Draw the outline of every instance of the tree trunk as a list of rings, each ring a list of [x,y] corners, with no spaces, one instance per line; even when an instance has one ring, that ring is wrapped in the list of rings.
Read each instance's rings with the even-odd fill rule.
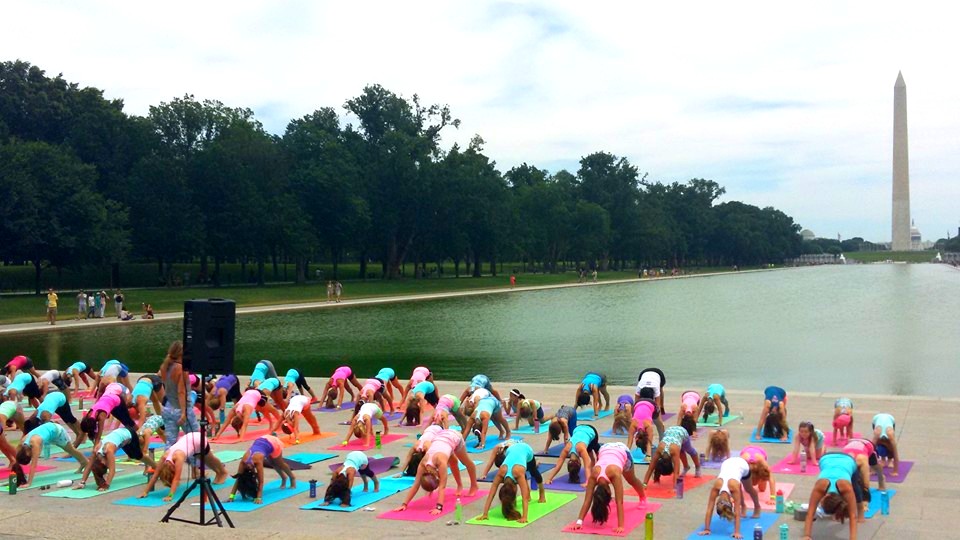
[[[279,271],[278,258],[276,246],[274,246],[271,253],[273,272],[273,280],[278,282],[279,278]]]
[[[366,280],[367,276],[367,254],[365,250],[361,250],[360,257],[360,275],[361,279]]]
[[[497,267],[496,262],[494,258],[491,258],[490,263],[490,271],[492,276],[495,277],[497,276]]]
[[[111,263],[111,288],[121,288],[120,273],[120,266],[118,262]]]
[[[158,268],[157,267],[158,274],[158,280],[160,280],[164,278],[164,267],[163,258],[159,256],[158,256],[157,260]],[[167,285],[165,281],[164,279],[164,284]]]
[[[257,257],[257,286],[264,286],[265,284],[264,273],[265,275],[265,258],[262,254]]]
[[[473,268],[473,272],[472,277],[479,278],[481,277],[482,262],[479,253],[475,253],[474,255]]]
[[[301,284],[305,283],[305,260],[302,255],[298,255],[295,260],[296,270],[296,283]]]
[[[458,278],[460,277],[460,260],[458,256],[453,259],[454,263],[455,277]]]
[[[209,275],[208,270],[209,270],[208,265],[208,255],[205,253],[201,255],[200,264],[200,271],[199,269],[200,274],[198,277],[198,282],[201,276],[205,277]]]
[[[340,249],[332,249],[332,259],[333,269],[332,276],[335,281],[339,279],[338,271],[340,255]]]
[[[34,260],[35,278],[35,294],[39,295],[41,292],[41,285],[42,265],[42,261],[38,259]]]
[[[214,287],[221,287],[221,258],[219,255],[214,257],[214,271],[211,279],[213,283]]]

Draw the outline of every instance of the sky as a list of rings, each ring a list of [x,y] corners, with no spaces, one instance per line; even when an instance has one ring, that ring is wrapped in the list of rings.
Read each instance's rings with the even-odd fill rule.
[[[907,84],[912,215],[926,240],[956,235],[960,220],[960,108],[957,101],[960,73],[955,67],[960,38],[950,4],[805,2],[793,5],[770,2],[395,2],[247,1],[219,2],[12,1],[4,3],[4,30],[0,34],[0,60],[22,59],[78,84],[103,89],[107,97],[123,99],[127,114],[146,115],[151,106],[185,94],[252,109],[268,131],[282,135],[288,122],[324,106],[336,108],[374,82],[408,98],[417,93],[424,103],[448,104],[462,126],[444,131],[443,145],[466,144],[475,133],[486,141],[485,150],[503,172],[524,162],[553,172],[565,168],[575,173],[581,157],[599,150],[626,157],[653,181],[715,180],[728,190],[723,199],[779,208],[819,236],[890,241],[893,84],[901,70]]]

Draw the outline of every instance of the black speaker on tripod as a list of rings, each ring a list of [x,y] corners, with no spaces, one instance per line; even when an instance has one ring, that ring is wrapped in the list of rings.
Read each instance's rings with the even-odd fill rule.
[[[228,374],[234,371],[234,353],[236,306],[234,300],[212,299],[186,301],[184,305],[183,336],[183,368],[193,373],[214,374]]]

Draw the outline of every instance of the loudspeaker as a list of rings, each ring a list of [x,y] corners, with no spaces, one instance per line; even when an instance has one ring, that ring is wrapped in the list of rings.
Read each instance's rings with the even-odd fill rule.
[[[234,355],[236,306],[233,300],[215,298],[204,300],[189,300],[184,303],[183,336],[183,367],[188,371],[201,374],[228,374],[234,372]]]

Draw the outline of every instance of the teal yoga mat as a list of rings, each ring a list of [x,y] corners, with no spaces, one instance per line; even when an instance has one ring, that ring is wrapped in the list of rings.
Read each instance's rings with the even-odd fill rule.
[[[235,501],[231,502],[226,499],[232,486],[232,482],[227,481],[227,487],[218,491],[218,495],[223,503],[225,509],[229,512],[249,512],[257,510],[274,503],[290,498],[308,491],[309,489],[309,482],[304,479],[297,482],[296,488],[279,489],[280,480],[278,479],[269,483],[264,487],[262,504],[256,504],[251,500],[242,500],[238,494]],[[208,503],[207,508],[211,508]]]
[[[488,434],[485,444],[482,448],[478,448],[477,445],[479,441],[473,436],[469,437],[466,443],[468,453],[479,453],[488,452],[494,448],[498,444],[504,441],[497,438],[496,434]],[[522,440],[522,437],[510,437],[513,439]]]
[[[287,460],[305,464],[311,464],[323,461],[337,457],[337,454],[331,453],[300,453],[288,456],[284,456]]]
[[[704,529],[702,525],[695,531],[687,537],[687,540],[714,539],[723,539],[728,540],[733,533],[734,522],[724,520],[713,514],[711,521],[711,531],[709,535],[701,536],[698,533]],[[779,519],[779,515],[774,513],[761,513],[760,519],[753,519],[749,517],[741,519],[740,528],[741,535],[745,538],[752,538],[753,533],[755,526],[759,523],[765,532]]]
[[[614,411],[612,410],[601,410],[598,416],[594,417],[592,413],[592,409],[586,409],[577,412],[577,421],[593,421],[601,419],[613,415]]]
[[[870,488],[871,500],[868,505],[868,509],[865,513],[865,517],[869,519],[881,512],[881,501],[880,490],[876,488]],[[888,495],[891,500],[898,490],[895,489],[887,489]],[[892,500],[891,505],[892,507]]]
[[[90,482],[85,488],[77,490],[70,488],[65,488],[43,494],[44,497],[49,497],[75,499],[85,499],[99,496],[140,485],[147,484],[148,478],[140,473],[133,473],[122,476],[115,476],[112,483],[106,492],[97,490],[95,482]]]
[[[709,416],[707,420],[698,422],[698,427],[721,427],[718,423],[718,418],[716,414],[714,414]],[[727,425],[741,417],[736,414],[728,414],[723,417],[723,424]]]
[[[43,486],[52,485],[62,480],[66,480],[79,481],[82,477],[82,473],[77,473],[71,470],[72,471],[62,471],[42,473],[37,474],[29,487],[23,488],[19,488],[19,490],[24,490],[35,489]],[[118,474],[122,469],[117,469]]]
[[[792,444],[793,438],[794,430],[790,431],[787,440],[774,439],[766,438],[756,439],[756,429],[754,428],[751,432],[749,443],[757,443],[782,444]]]
[[[392,496],[402,491],[409,489],[412,483],[401,479],[385,478],[380,481],[379,492],[375,493],[371,491],[363,492],[362,480],[358,479],[359,485],[355,485],[351,492],[351,505],[347,507],[340,506],[339,501],[335,501],[329,505],[323,506],[322,494],[318,493],[318,499],[306,505],[301,506],[300,509],[307,510],[321,510],[345,512],[352,512]],[[372,483],[369,488],[372,490]]]

